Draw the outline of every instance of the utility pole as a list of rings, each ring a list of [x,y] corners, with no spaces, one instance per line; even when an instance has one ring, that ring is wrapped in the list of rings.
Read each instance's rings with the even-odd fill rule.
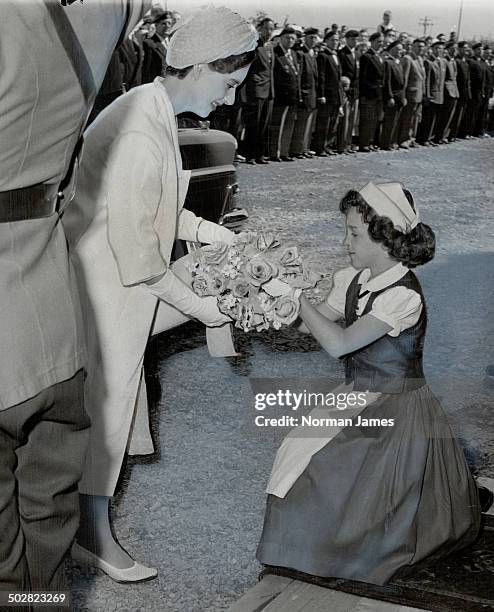
[[[425,16],[424,18],[419,21],[419,25],[423,27],[424,31],[424,37],[426,36],[427,32],[427,28],[428,28],[434,25],[431,19],[428,18],[430,17]]]
[[[463,7],[463,0],[461,0],[460,4],[459,15],[457,31],[457,37],[459,41],[460,35],[460,30],[462,17]]]

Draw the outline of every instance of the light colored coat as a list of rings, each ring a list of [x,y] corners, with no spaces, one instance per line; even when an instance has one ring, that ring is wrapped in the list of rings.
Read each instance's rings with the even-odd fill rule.
[[[401,61],[403,68],[405,83],[405,96],[408,103],[418,104],[422,102],[424,91],[425,69],[422,58],[417,57],[415,54],[408,54],[403,57]]]
[[[182,168],[175,117],[161,78],[157,78],[154,82],[131,90],[103,111],[87,132],[76,197],[64,220],[67,236],[75,247],[74,260],[85,317],[88,349],[88,377],[86,383],[86,408],[92,420],[90,446],[80,490],[85,494],[113,496],[125,449],[130,439],[146,343],[152,330],[158,302],[142,283],[167,272],[174,238],[195,241],[200,218],[183,208],[190,174]],[[157,316],[160,331],[183,322],[189,318],[161,301]],[[149,436],[144,445],[148,452],[152,447]]]

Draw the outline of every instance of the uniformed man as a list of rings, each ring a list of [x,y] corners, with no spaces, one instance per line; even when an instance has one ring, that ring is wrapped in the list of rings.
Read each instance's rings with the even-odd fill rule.
[[[89,425],[82,394],[85,357],[80,310],[60,217],[62,205],[69,199],[70,185],[66,188],[63,199],[58,195],[68,178],[74,180],[73,154],[97,91],[102,82],[112,52],[125,28],[129,33],[143,13],[142,0],[99,0],[64,7],[55,1],[32,0],[28,3],[16,1],[3,2],[0,24],[0,97],[3,105],[0,120],[0,292],[3,301],[0,322],[1,369],[0,378],[0,590],[64,590],[63,563],[78,528],[79,505],[77,485],[82,469]]]

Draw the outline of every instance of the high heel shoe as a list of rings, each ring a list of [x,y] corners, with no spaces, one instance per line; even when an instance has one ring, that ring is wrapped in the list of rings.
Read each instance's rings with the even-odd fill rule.
[[[116,582],[123,583],[131,583],[144,581],[152,579],[156,577],[158,573],[156,569],[145,566],[135,561],[131,567],[127,568],[118,568],[112,565],[80,545],[75,541],[72,547],[72,556],[73,560],[82,565],[95,567],[101,570]]]

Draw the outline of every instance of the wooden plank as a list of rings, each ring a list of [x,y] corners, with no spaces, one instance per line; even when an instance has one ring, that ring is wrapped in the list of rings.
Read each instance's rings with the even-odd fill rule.
[[[353,612],[353,611],[360,597],[298,581],[295,581],[288,586],[262,612]]]
[[[261,612],[288,586],[295,581],[286,577],[271,575],[267,575],[244,595],[244,596],[229,608],[227,612]]]

